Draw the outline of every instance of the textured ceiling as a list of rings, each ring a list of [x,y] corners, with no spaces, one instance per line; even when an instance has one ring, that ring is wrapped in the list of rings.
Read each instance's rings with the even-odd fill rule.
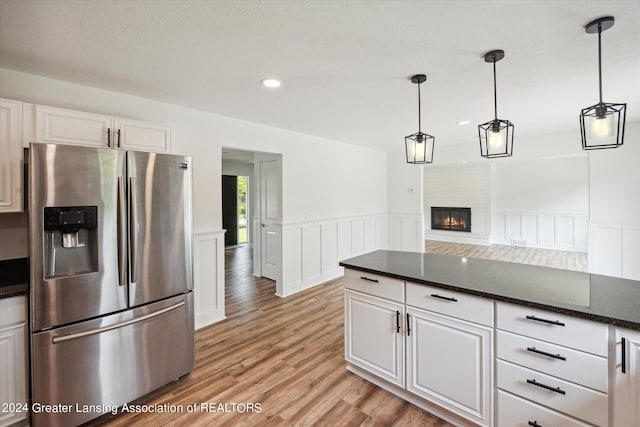
[[[403,148],[403,136],[417,131],[417,92],[409,77],[419,72],[429,76],[422,88],[423,131],[436,136],[436,144],[476,144],[476,125],[493,118],[492,69],[481,57],[486,51],[497,48],[506,50],[506,58],[498,64],[498,117],[514,121],[518,135],[577,130],[579,109],[597,103],[597,36],[584,34],[583,24],[606,13],[617,17],[615,26],[603,35],[604,101],[629,103],[627,121],[640,121],[640,1],[480,1],[317,1],[73,0],[0,0],[0,67],[134,95],[309,134],[390,151]],[[267,90],[258,83],[266,75],[283,79],[279,90]],[[472,125],[458,126],[459,120],[470,120]]]

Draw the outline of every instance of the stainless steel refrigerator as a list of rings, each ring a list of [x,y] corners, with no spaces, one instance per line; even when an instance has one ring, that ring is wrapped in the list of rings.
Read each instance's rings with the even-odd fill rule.
[[[36,426],[78,425],[142,396],[190,372],[194,367],[194,320],[193,316],[191,158],[182,156],[62,145],[33,143],[29,149],[30,292],[32,424]]]

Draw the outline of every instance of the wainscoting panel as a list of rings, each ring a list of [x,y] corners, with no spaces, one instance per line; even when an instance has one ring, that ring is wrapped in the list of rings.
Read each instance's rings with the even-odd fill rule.
[[[319,225],[314,225],[302,228],[302,274],[304,278],[312,280],[321,276],[322,260],[321,253],[322,255],[321,226]]]
[[[386,240],[386,215],[371,215],[354,217],[322,220],[310,222],[287,224],[283,226],[283,270],[284,274],[283,278],[282,289],[278,288],[277,295],[284,297],[343,275],[343,269],[338,266],[339,261],[381,248]]]
[[[587,252],[587,214],[512,212],[496,212],[494,216],[492,239],[492,243],[508,245],[533,247],[549,249],[566,250]]]
[[[225,318],[224,307],[224,230],[209,232],[194,233],[194,296],[195,328],[197,329],[224,319]]]
[[[338,223],[329,223],[321,225],[321,241],[322,251],[321,255],[322,265],[322,274],[324,275],[332,273],[338,269],[339,254],[338,239]]]
[[[420,214],[390,214],[389,219],[388,238],[390,250],[396,250],[420,252],[424,252],[424,235],[423,226],[424,216]]]
[[[640,280],[640,237],[640,224],[609,224],[591,222],[589,226],[589,247],[588,256],[589,272],[636,280]]]

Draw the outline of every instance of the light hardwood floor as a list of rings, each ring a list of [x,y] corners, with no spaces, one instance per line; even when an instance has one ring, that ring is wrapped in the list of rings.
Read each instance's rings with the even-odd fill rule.
[[[492,245],[488,246],[443,242],[439,241],[425,240],[425,251],[429,253],[434,253],[503,261],[543,266],[557,268],[587,272],[587,254],[582,252],[540,249],[539,248],[519,247],[503,245]]]
[[[274,295],[276,285],[273,281],[252,277],[251,272],[251,257],[248,245],[225,251],[226,276],[226,304],[227,320],[196,331],[196,368],[190,375],[142,399],[139,403],[150,405],[182,405],[215,403],[260,403],[260,413],[208,413],[138,414],[130,413],[102,419],[93,424],[116,426],[153,426],[176,425],[201,426],[315,425],[326,426],[448,426],[451,425],[346,371],[343,346],[343,281],[338,279],[283,299]]]

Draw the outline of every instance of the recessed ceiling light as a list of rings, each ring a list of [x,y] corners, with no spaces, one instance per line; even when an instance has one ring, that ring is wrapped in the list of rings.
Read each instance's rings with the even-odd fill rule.
[[[261,80],[261,84],[266,87],[271,88],[277,88],[281,86],[281,82],[279,80],[272,78],[266,78]]]
[[[466,125],[470,124],[470,121],[466,120],[462,120],[464,121],[458,121],[457,124],[460,125]]]

